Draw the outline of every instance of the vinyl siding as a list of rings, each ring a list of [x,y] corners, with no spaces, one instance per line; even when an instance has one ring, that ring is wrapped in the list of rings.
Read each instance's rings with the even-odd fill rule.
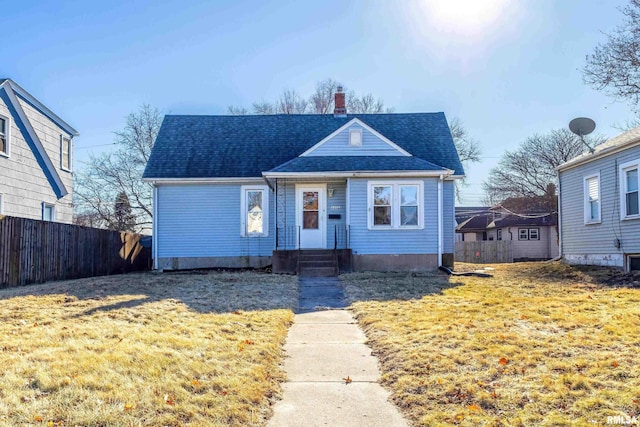
[[[453,181],[444,181],[443,184],[443,253],[454,253],[455,251],[455,213],[455,185]]]
[[[18,97],[19,103],[45,149],[69,194],[60,199],[58,199],[38,161],[36,155],[27,142],[14,116],[6,105],[4,98],[0,97],[0,114],[10,118],[10,158],[0,156],[0,193],[3,194],[4,214],[7,215],[42,220],[42,202],[55,206],[55,222],[71,223],[73,218],[72,196],[73,192],[73,174],[60,169],[60,136],[68,134],[36,109]]]
[[[326,236],[327,248],[333,248],[335,236],[335,226],[344,226],[346,223],[346,181],[342,180],[338,181],[332,181],[318,182],[316,179],[302,180],[278,180],[279,194],[285,197],[278,200],[278,217],[277,221],[279,227],[289,227],[287,233],[291,232],[291,227],[296,227],[296,211],[295,188],[296,184],[321,184],[334,189],[334,197],[329,197],[327,191],[327,225]],[[328,219],[328,214],[339,214],[341,219]]]
[[[181,257],[222,257],[245,256],[270,256],[275,246],[275,236],[274,193],[269,190],[269,233],[267,237],[241,237],[241,184],[210,184],[206,185],[159,185],[157,192],[157,212],[156,217],[158,258]]]
[[[309,156],[404,156],[401,152],[370,132],[358,125],[354,124],[306,155]],[[362,145],[353,147],[349,145],[349,129],[362,129]]]
[[[437,254],[438,246],[437,234],[438,230],[437,217],[437,179],[424,179],[424,229],[402,230],[368,230],[368,207],[367,203],[368,179],[351,179],[350,198],[350,222],[351,239],[350,243],[354,254]],[[449,233],[451,241],[454,235]],[[448,246],[453,247],[453,241]],[[453,200],[449,203],[453,204]]]
[[[560,189],[561,221],[563,256],[599,255],[640,253],[640,219],[620,221],[620,193],[618,175],[619,164],[640,159],[640,147],[634,147],[624,151],[600,158],[591,162],[560,172]],[[601,223],[584,225],[584,177],[600,172],[601,219]],[[621,239],[622,247],[617,249],[614,243],[615,239]]]

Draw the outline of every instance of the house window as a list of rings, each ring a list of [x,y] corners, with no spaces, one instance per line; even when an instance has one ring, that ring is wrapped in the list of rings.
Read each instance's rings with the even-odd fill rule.
[[[422,201],[423,187],[423,182],[410,182],[402,181],[393,183],[387,182],[370,182],[368,195],[369,215],[369,229],[384,229],[423,228],[423,205]]]
[[[540,238],[539,232],[539,228],[519,228],[518,231],[518,239],[521,240],[539,240]]]
[[[497,229],[497,240],[500,241],[502,240],[502,229]]]
[[[45,221],[55,221],[55,206],[51,204],[43,203],[42,208],[42,220]]]
[[[392,206],[392,186],[381,186],[373,186],[373,226],[391,226]]]
[[[349,134],[349,145],[352,146],[362,146],[362,129],[350,129]]]
[[[0,155],[9,156],[9,131],[10,123],[8,118],[0,115]]]
[[[632,272],[640,272],[640,255],[633,255],[628,257],[628,261],[629,271]]]
[[[419,187],[416,185],[399,185],[400,193],[400,226],[418,226],[418,195]]]
[[[620,186],[621,192],[620,196],[621,202],[621,219],[627,219],[640,218],[639,197],[639,182],[638,171],[640,160],[626,163],[620,166]]]
[[[244,237],[264,237],[268,236],[269,220],[269,194],[267,186],[258,185],[256,186],[241,186],[241,210],[242,214],[241,221],[241,235]]]
[[[70,137],[61,136],[61,149],[60,147],[61,155],[61,168],[66,171],[71,171],[72,159],[72,141]]]
[[[584,179],[584,218],[585,224],[600,223],[601,219],[600,190],[600,178],[599,173],[595,175],[589,176]]]

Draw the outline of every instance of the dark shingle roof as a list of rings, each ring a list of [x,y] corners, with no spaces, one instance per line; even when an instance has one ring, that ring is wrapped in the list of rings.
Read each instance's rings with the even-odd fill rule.
[[[495,220],[488,228],[495,228],[531,226],[554,226],[556,223],[554,215],[550,214],[546,215],[536,216],[530,217],[513,215],[509,215]]]
[[[442,167],[416,157],[398,156],[315,156],[311,157],[297,157],[269,171],[270,172],[340,172],[363,171],[446,171]]]
[[[230,116],[191,116],[169,115],[165,117],[144,173],[143,178],[257,177],[295,158],[348,122],[356,117],[416,157],[425,161],[418,170],[425,170],[426,163],[453,170],[458,176],[464,173],[445,118],[444,113],[412,113],[408,114],[360,114],[337,117],[330,115],[264,115]],[[378,157],[381,166],[375,166],[374,170],[380,170],[389,159],[385,157]],[[346,160],[355,161],[355,156],[344,160],[343,168],[354,169],[346,165]],[[362,158],[363,165],[369,169],[373,164]]]
[[[491,215],[477,215],[468,219],[460,224],[456,227],[456,231],[464,233],[465,232],[475,232],[479,231],[481,232],[486,230],[487,226],[491,223],[493,219]]]

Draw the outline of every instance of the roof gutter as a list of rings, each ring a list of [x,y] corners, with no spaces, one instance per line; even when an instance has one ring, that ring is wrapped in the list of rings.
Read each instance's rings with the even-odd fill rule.
[[[606,156],[614,154],[640,144],[640,138],[636,139],[633,139],[627,142],[618,145],[607,147],[597,151],[592,154],[587,154],[568,161],[556,167],[555,170],[559,172],[567,170]]]
[[[453,175],[454,171],[449,169],[438,171],[343,171],[337,172],[333,171],[311,172],[263,172],[262,175],[266,178],[326,178],[337,177],[341,178],[374,177],[434,177],[448,177]]]
[[[226,178],[197,177],[199,178],[142,178],[142,181],[155,185],[170,184],[192,184],[233,183],[256,182],[264,182],[264,177],[234,177]]]

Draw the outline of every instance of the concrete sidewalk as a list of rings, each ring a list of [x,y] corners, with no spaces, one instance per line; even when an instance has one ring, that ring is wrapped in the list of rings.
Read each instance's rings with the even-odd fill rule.
[[[349,312],[343,310],[305,311],[295,316],[294,323],[289,332],[285,346],[287,354],[284,365],[288,380],[283,386],[284,398],[275,405],[273,415],[267,426],[279,427],[298,426],[401,426],[408,425],[395,406],[388,401],[389,393],[382,388],[378,382],[380,377],[376,358],[371,354],[371,350],[365,343],[365,336]],[[314,304],[325,306],[320,295],[314,298]],[[328,297],[335,299],[334,293],[329,292]],[[329,286],[326,282],[322,282],[321,287]],[[345,378],[350,378],[352,382],[346,383]]]

